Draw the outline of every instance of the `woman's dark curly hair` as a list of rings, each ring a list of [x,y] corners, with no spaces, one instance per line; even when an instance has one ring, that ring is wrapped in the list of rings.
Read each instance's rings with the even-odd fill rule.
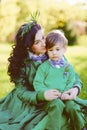
[[[9,58],[8,59],[9,63],[8,68],[8,75],[10,76],[10,80],[11,82],[15,82],[15,81],[18,77],[19,79],[20,73],[21,68],[24,66],[24,59],[26,59],[27,55],[28,55],[27,50],[28,47],[30,51],[33,44],[34,44],[35,36],[37,32],[37,31],[41,29],[41,26],[40,25],[36,23],[37,24],[33,24],[30,30],[29,30],[22,36],[23,29],[27,26],[29,25],[27,24],[23,24],[19,29],[15,37],[15,43],[12,47],[12,51]]]

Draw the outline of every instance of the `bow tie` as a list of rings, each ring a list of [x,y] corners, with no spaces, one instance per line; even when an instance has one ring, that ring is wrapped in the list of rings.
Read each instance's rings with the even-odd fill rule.
[[[35,55],[31,56],[31,59],[34,61],[40,62],[38,61],[42,62],[46,60],[47,58],[47,56],[45,54],[41,56],[33,56]]]
[[[61,59],[58,61],[50,60],[50,63],[52,67],[59,67],[57,66],[62,67],[65,65],[65,64],[63,59]]]

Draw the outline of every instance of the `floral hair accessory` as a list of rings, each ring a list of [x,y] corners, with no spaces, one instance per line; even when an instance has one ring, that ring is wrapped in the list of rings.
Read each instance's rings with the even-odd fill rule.
[[[27,25],[22,27],[23,29],[21,35],[22,38],[24,35],[25,34],[29,31],[31,30],[32,26],[36,24],[38,20],[38,18],[40,14],[41,13],[37,10],[35,13],[31,14],[31,18],[28,23]]]

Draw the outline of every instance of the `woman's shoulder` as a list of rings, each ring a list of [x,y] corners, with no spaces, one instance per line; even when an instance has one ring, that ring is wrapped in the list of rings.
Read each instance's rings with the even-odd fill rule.
[[[47,60],[45,61],[37,68],[44,71],[48,70],[50,66],[49,61],[50,60]]]
[[[45,67],[46,65],[46,67],[50,65],[49,62],[48,58],[47,60],[46,60],[39,66]]]
[[[24,65],[26,66],[26,65],[30,64],[31,60],[27,57],[24,61]]]

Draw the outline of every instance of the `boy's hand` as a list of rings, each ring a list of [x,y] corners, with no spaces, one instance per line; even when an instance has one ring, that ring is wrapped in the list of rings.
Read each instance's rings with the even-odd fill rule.
[[[56,89],[53,89],[45,91],[44,96],[47,101],[51,101],[60,97],[61,93],[57,90]]]

